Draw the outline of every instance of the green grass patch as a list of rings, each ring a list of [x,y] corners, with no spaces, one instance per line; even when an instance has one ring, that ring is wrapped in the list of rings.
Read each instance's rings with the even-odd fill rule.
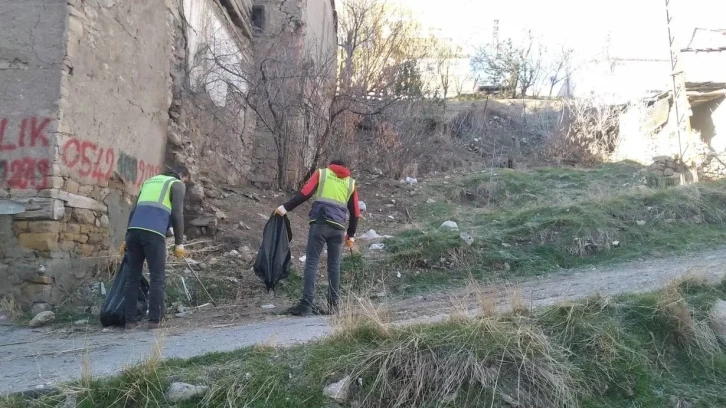
[[[521,174],[511,170],[503,172],[512,187],[510,198],[516,204],[503,208],[492,206],[486,208],[458,207],[443,216],[434,216],[426,221],[428,227],[420,231],[408,230],[386,241],[389,258],[368,267],[389,270],[389,275],[402,270],[403,280],[395,282],[394,288],[403,288],[405,293],[414,293],[442,286],[456,285],[466,281],[470,275],[480,279],[497,279],[502,277],[543,275],[557,270],[614,263],[645,257],[686,254],[720,246],[726,238],[726,181],[700,183],[693,185],[660,189],[638,188],[618,188],[605,195],[585,195],[563,200],[550,197],[551,201],[517,202],[516,197],[526,197],[526,191],[544,195],[550,188],[523,184],[526,177],[537,175],[544,186],[551,180],[564,180],[571,185],[578,185],[579,190],[599,179],[610,188],[615,188],[632,169],[623,170],[623,165],[611,165],[603,168],[586,170],[541,169]],[[438,226],[446,220],[455,220],[462,231],[469,233],[476,239],[473,246],[466,245],[456,232],[440,231]]]
[[[76,393],[80,407],[170,406],[163,393],[173,380],[210,386],[209,391],[202,397],[174,405],[178,407],[206,407],[229,406],[270,407],[327,406],[322,391],[326,385],[349,374],[353,379],[350,399],[366,407],[474,407],[485,406],[602,407],[627,406],[652,407],[673,406],[678,400],[696,407],[726,406],[726,356],[722,345],[699,347],[699,339],[714,335],[704,320],[716,299],[726,298],[725,285],[709,286],[693,281],[687,281],[658,292],[609,298],[597,297],[529,312],[484,318],[456,318],[437,324],[375,330],[363,325],[318,342],[289,348],[255,347],[228,353],[215,353],[187,360],[152,361],[127,369],[120,375],[109,379],[81,381],[66,388]],[[0,399],[0,407],[53,406],[65,397],[52,395],[33,402],[17,397]]]

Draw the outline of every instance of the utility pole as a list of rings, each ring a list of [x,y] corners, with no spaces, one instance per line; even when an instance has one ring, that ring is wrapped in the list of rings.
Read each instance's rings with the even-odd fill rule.
[[[690,124],[691,108],[687,96],[685,76],[683,65],[681,59],[681,52],[673,33],[673,15],[671,7],[672,0],[665,0],[668,34],[670,53],[673,101],[673,105],[676,117],[677,132],[679,148],[679,153],[681,161],[689,167],[693,182],[698,182],[698,177],[695,159],[695,143],[693,143],[693,137]]]
[[[493,28],[493,45],[495,54],[498,58],[500,50],[499,37],[499,20],[495,18]]]

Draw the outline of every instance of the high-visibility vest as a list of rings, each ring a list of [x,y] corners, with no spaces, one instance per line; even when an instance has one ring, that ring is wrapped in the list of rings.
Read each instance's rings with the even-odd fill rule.
[[[170,224],[172,207],[171,202],[171,186],[176,182],[182,182],[174,177],[163,175],[159,175],[146,180],[142,186],[133,216],[129,225],[129,229],[135,229],[151,231],[160,234],[165,237]]]
[[[354,191],[355,185],[355,180],[351,177],[339,178],[334,171],[327,169],[319,169],[319,180],[315,195],[315,201],[323,202],[339,206],[343,208],[347,208],[347,204]]]
[[[317,222],[323,218],[329,223],[341,228],[343,228],[346,221],[347,209],[347,204],[355,189],[355,183],[354,179],[350,177],[340,178],[331,169],[319,169],[319,176],[318,185],[314,196],[314,200],[310,215],[310,223]]]

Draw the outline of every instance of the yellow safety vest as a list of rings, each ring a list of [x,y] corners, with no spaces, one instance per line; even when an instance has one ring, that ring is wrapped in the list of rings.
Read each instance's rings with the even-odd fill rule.
[[[323,202],[335,205],[343,208],[347,208],[347,204],[354,191],[355,185],[355,180],[351,177],[339,178],[334,171],[327,169],[319,169],[319,180],[315,195],[315,201]]]
[[[149,231],[165,236],[170,223],[170,219],[172,210],[171,197],[171,187],[173,183],[182,181],[174,177],[163,175],[159,175],[151,178],[144,182],[137,200],[136,207],[128,228]]]

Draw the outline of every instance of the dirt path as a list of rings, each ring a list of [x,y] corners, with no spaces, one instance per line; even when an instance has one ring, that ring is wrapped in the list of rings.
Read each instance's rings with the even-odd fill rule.
[[[161,347],[163,356],[185,358],[212,352],[229,351],[242,347],[264,343],[287,345],[315,340],[330,333],[331,329],[327,318],[317,317],[302,319],[279,317],[256,323],[189,330],[171,329],[153,334],[143,331],[128,333],[113,331],[98,332],[95,328],[80,332],[60,334],[52,329],[31,329],[0,326],[0,394],[22,391],[43,385],[47,386],[79,378],[85,361],[93,376],[104,376],[116,373],[125,366],[139,361],[149,356],[157,346]],[[647,291],[661,287],[673,279],[689,273],[701,274],[714,282],[723,278],[726,271],[726,248],[687,256],[638,262],[599,269],[592,269],[553,275],[539,279],[483,287],[483,292],[501,310],[511,306],[513,298],[519,298],[525,306],[537,307],[596,294],[609,295]],[[476,312],[478,297],[465,289],[430,296],[390,302],[391,316],[398,325],[440,320],[455,309]]]

